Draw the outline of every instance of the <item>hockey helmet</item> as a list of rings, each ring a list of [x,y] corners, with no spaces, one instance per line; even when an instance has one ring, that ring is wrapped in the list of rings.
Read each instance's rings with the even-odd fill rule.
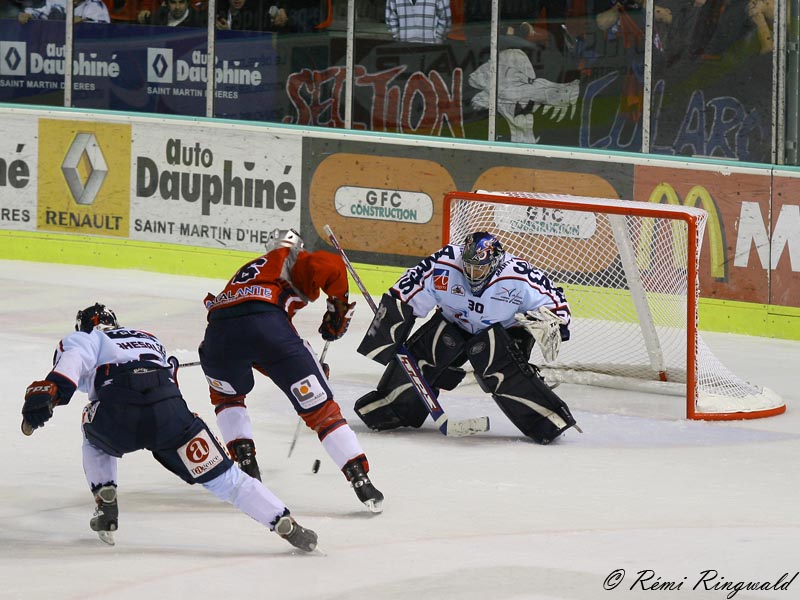
[[[266,243],[266,253],[281,247],[304,249],[304,242],[299,233],[294,229],[275,229],[270,233]]]
[[[504,251],[498,240],[488,232],[479,231],[468,234],[464,242],[464,247],[462,255],[462,260],[465,276],[470,285],[472,293],[478,295],[482,292],[485,286],[504,258]]]
[[[120,328],[117,319],[113,311],[102,304],[98,303],[85,309],[77,311],[76,319],[75,330],[90,333],[93,329],[98,328],[105,330]]]

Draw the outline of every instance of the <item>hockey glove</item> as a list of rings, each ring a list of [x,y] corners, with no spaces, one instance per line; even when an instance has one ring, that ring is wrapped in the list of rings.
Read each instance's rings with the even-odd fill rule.
[[[33,429],[41,427],[52,417],[53,411],[53,407],[58,404],[58,388],[56,384],[50,381],[44,380],[33,382],[26,390],[24,404],[22,410],[23,420]]]
[[[543,306],[538,309],[516,314],[515,318],[533,337],[539,346],[546,363],[555,360],[559,353],[562,339],[560,326],[565,324],[564,320]]]
[[[324,340],[329,341],[334,341],[342,337],[348,328],[354,312],[355,302],[351,303],[336,297],[329,297],[327,301],[327,310],[318,331]]]

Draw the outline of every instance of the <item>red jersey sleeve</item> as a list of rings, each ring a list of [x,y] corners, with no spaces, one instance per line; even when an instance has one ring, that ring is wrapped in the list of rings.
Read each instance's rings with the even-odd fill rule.
[[[324,251],[307,252],[300,252],[291,271],[291,279],[295,287],[311,301],[316,300],[320,295],[320,289],[330,297],[337,297],[344,299],[348,291],[347,272],[343,261],[339,255]]]

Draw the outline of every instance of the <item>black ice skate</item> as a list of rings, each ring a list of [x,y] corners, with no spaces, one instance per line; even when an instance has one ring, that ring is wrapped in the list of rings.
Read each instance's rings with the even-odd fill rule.
[[[371,512],[376,513],[382,512],[382,505],[384,498],[383,494],[378,490],[374,486],[365,472],[361,461],[354,461],[343,468],[343,472],[353,488],[358,498]]]
[[[280,518],[275,525],[274,531],[281,537],[286,540],[295,547],[306,552],[313,552],[317,547],[318,535],[313,531],[300,526],[290,515],[285,515]]]
[[[255,450],[254,441],[250,439],[239,439],[233,441],[228,444],[228,448],[232,458],[237,462],[241,470],[250,476],[261,481],[260,471],[255,456]]]
[[[117,491],[115,486],[110,485],[106,485],[99,488],[95,494],[95,499],[97,506],[90,521],[90,528],[97,533],[101,541],[112,546],[115,544],[113,532],[117,530],[118,526],[118,514]]]

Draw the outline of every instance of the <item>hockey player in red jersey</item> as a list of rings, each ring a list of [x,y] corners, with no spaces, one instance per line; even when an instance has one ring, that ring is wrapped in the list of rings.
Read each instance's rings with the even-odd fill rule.
[[[301,550],[312,552],[317,546],[317,534],[295,523],[285,504],[260,482],[245,475],[230,459],[203,420],[189,410],[177,385],[172,363],[158,338],[144,331],[120,327],[113,311],[98,303],[77,313],[75,331],[60,341],[55,354],[53,368],[43,380],[33,382],[27,389],[22,410],[24,432],[29,435],[52,417],[54,407],[68,404],[76,390],[87,393],[90,401],[83,411],[83,466],[87,481],[95,498],[96,509],[89,525],[106,544],[114,545],[114,532],[118,529],[117,462],[122,455],[148,448],[159,463],[189,484],[199,483],[220,499],[230,503]]]
[[[300,337],[292,324],[293,315],[324,292],[327,296],[327,310],[318,331],[326,342],[338,339],[347,331],[355,304],[348,302],[348,282],[345,266],[339,256],[325,251],[307,251],[299,234],[293,230],[275,230],[268,240],[266,253],[242,266],[229,281],[221,293],[207,295],[208,325],[199,350],[201,364],[209,384],[211,401],[215,408],[218,424],[231,455],[248,474],[260,479],[251,424],[244,399],[254,386],[253,368],[265,374],[283,391],[307,426],[316,432],[325,450],[353,487],[359,500],[373,512],[382,511],[383,494],[375,488],[368,476],[369,466],[366,456],[356,436],[344,418],[328,384],[324,370],[309,343]]]

